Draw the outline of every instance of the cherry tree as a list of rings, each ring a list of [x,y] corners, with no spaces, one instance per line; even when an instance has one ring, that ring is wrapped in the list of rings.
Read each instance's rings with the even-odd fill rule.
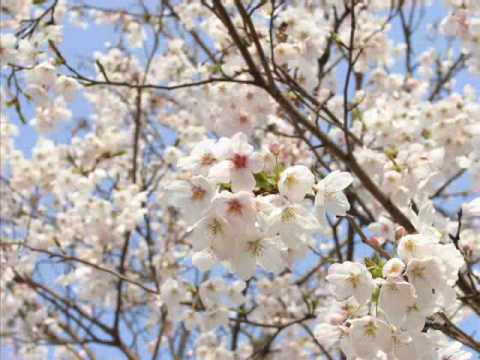
[[[480,2],[476,0],[155,0],[109,1],[63,0],[2,0],[0,42],[1,84],[0,351],[10,359],[252,359],[465,360],[480,355],[480,341],[472,329],[480,327],[480,106],[478,98],[480,79]],[[77,40],[95,43],[98,29],[109,29],[110,40],[90,53],[72,56]]]

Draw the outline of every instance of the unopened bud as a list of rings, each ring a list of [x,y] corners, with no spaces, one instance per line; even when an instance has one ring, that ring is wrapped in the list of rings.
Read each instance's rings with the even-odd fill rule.
[[[280,146],[279,144],[275,142],[275,143],[270,144],[269,147],[270,152],[275,155],[278,156],[280,152]]]
[[[395,240],[398,241],[403,237],[407,235],[407,233],[406,229],[402,226],[398,228],[397,228],[395,232]]]

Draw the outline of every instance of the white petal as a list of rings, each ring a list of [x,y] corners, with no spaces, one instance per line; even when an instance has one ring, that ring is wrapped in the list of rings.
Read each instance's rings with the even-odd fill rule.
[[[410,339],[409,341],[401,340],[399,340],[395,341],[394,346],[394,353],[397,359],[398,360],[411,360],[418,359],[416,352],[415,346],[413,341]]]
[[[385,313],[387,318],[390,322],[398,327],[401,327],[404,319],[409,307],[415,303],[414,289],[413,286],[406,282],[387,282],[381,287],[379,301],[379,305]]]
[[[256,182],[254,176],[250,171],[246,169],[240,170],[232,170],[231,175],[231,184],[233,192],[246,191],[252,191],[255,187]]]
[[[281,272],[285,267],[285,263],[282,257],[281,251],[277,243],[272,240],[263,240],[262,243],[264,247],[263,251],[258,261],[261,266],[266,270],[275,273],[275,274]]]
[[[192,257],[192,261],[193,265],[197,267],[200,271],[204,272],[209,270],[216,264],[217,260],[214,256],[210,250],[206,249],[205,250],[195,253]]]
[[[409,308],[406,314],[406,317],[403,324],[403,328],[408,331],[412,333],[417,333],[421,332],[425,325],[426,318],[425,311],[422,310],[422,305],[416,303],[410,308]]]
[[[213,180],[218,183],[229,183],[231,174],[232,164],[230,161],[223,161],[216,164],[212,167],[210,169],[209,173],[209,177]]]
[[[326,208],[327,212],[332,214],[335,215],[339,215],[343,216],[346,215],[346,211],[350,210],[350,205],[346,196],[341,192],[335,192],[337,193],[330,194],[328,195],[326,204]]]
[[[250,278],[255,275],[256,269],[256,258],[248,253],[244,251],[238,251],[238,253],[235,257],[231,262],[232,267],[234,272],[244,280],[248,280]]]
[[[248,166],[251,172],[256,173],[257,173],[263,170],[264,164],[264,160],[263,156],[259,153],[255,152],[249,158],[248,162]]]
[[[357,356],[367,359],[374,359],[378,350],[389,352],[391,351],[393,344],[393,340],[391,336],[391,329],[386,323],[376,318],[369,316],[365,316],[365,317],[351,321],[351,336],[353,349]]]
[[[359,283],[354,289],[353,295],[356,300],[357,300],[359,304],[363,304],[367,303],[370,299],[372,295],[375,285],[372,278],[371,277],[370,273],[367,273],[366,278]]]
[[[353,181],[353,178],[351,174],[347,172],[334,171],[326,176],[322,181],[325,185],[325,191],[328,193],[341,191],[348,187]]]

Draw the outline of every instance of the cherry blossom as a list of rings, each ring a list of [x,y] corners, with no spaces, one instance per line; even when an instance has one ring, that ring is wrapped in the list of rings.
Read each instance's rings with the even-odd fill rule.
[[[217,145],[217,149],[220,161],[209,170],[209,177],[220,183],[231,183],[232,191],[251,191],[255,186],[255,179],[253,174],[260,172],[263,167],[263,160],[260,154],[253,151],[253,147],[246,142],[246,136],[242,133],[238,133],[230,139],[225,138],[221,139]]]
[[[294,202],[298,202],[304,199],[305,195],[311,193],[315,180],[313,175],[309,169],[301,165],[297,165],[288,168],[284,170],[280,176],[278,185],[280,193],[285,196],[290,200]]]
[[[375,287],[375,284],[370,273],[364,265],[350,262],[345,262],[341,264],[334,264],[329,268],[329,272],[326,278],[328,282],[332,285],[332,291],[339,300],[345,300],[352,296],[361,304],[367,302],[370,298]]]
[[[353,351],[357,356],[365,358],[373,358],[379,350],[387,353],[391,351],[393,340],[392,342],[391,329],[384,321],[368,316],[361,318],[357,319],[351,321],[351,326],[350,333]]]
[[[345,215],[347,210],[350,208],[349,203],[343,191],[345,189],[352,183],[353,179],[349,173],[336,171],[328,175],[315,185],[316,190],[315,205],[320,220],[324,221],[326,213],[336,216],[339,215]]]

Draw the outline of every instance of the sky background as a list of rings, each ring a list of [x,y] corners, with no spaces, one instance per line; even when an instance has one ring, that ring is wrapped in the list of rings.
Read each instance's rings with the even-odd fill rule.
[[[82,29],[67,22],[64,28],[64,41],[60,49],[69,62],[79,64],[87,60],[87,63],[93,64],[89,59],[95,51],[105,51],[107,42],[115,43],[120,35],[113,31],[111,25],[103,25],[89,24],[89,28]],[[70,143],[70,130],[74,128],[80,119],[90,114],[91,110],[86,100],[79,95],[70,108],[74,117],[70,121],[63,123],[60,128],[48,137],[58,143]],[[432,45],[428,38],[426,24],[436,22],[447,14],[442,0],[433,0],[434,5],[426,11],[423,25],[415,35],[413,41],[417,55]],[[18,149],[22,150],[27,157],[31,156],[32,150],[38,139],[36,131],[29,125],[22,125],[14,112],[7,110],[8,118],[19,127],[19,135],[15,142]],[[461,90],[465,84],[473,85],[480,93],[480,79],[474,78],[468,73],[464,72],[457,76],[456,90]],[[127,9],[132,2],[124,0],[93,0],[88,3],[98,6],[119,8],[124,4]],[[119,354],[104,347],[97,347],[99,359],[106,359]],[[391,32],[393,40],[398,43],[404,42],[399,24],[395,23]],[[464,322],[464,327],[470,332],[480,329],[478,318]],[[35,115],[32,106],[23,106],[22,108],[27,119],[32,119]],[[4,348],[0,348],[0,359],[10,359],[11,354]],[[464,177],[455,184],[461,189],[469,184],[469,179]],[[306,260],[298,270],[303,270],[310,267],[315,257]],[[53,280],[56,276],[56,271],[44,270],[44,276]],[[397,72],[403,72],[403,64],[394,67]],[[437,48],[441,49],[445,46],[445,42],[436,43]],[[458,200],[449,205],[453,208],[458,207]],[[51,349],[49,359],[55,359],[54,353]],[[147,4],[153,4],[155,1],[148,1]],[[141,49],[138,53],[142,58]],[[475,338],[479,339],[477,333]]]

